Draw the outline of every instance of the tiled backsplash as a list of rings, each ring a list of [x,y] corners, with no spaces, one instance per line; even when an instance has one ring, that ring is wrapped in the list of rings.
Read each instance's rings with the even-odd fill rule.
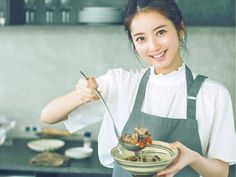
[[[79,70],[83,70],[88,76],[97,76],[103,74],[110,68],[123,67],[127,69],[141,67],[139,63],[135,58],[128,41],[126,34],[121,26],[101,26],[85,25],[83,26],[72,26],[68,27],[62,26],[26,26],[4,27],[0,28],[0,84],[0,113],[8,117],[16,120],[16,128],[11,134],[23,136],[22,128],[28,125],[45,126],[40,121],[40,112],[47,103],[55,97],[63,94],[73,89],[80,76]],[[192,27],[187,29],[188,33],[188,54],[185,58],[187,63],[194,71],[205,75],[224,84],[229,90],[231,94],[235,109],[235,86],[236,82],[235,77],[235,32],[233,27]],[[99,128],[99,123],[86,129],[92,130],[94,137]],[[56,125],[56,127],[64,128],[63,124]]]

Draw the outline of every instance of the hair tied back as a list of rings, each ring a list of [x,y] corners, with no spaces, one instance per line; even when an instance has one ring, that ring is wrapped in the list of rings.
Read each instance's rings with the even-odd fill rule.
[[[137,8],[144,8],[149,4],[150,0],[137,0]]]

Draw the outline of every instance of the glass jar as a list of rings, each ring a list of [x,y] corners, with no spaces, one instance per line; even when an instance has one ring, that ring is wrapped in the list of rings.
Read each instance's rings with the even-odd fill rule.
[[[88,147],[86,148],[91,147],[92,143],[91,136],[91,132],[86,131],[83,136],[83,147]]]

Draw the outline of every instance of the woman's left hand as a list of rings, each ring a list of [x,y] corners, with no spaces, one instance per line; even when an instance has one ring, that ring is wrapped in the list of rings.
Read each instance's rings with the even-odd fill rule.
[[[170,144],[171,147],[176,148],[179,150],[179,154],[178,156],[173,163],[172,163],[165,169],[157,173],[157,176],[160,177],[172,177],[182,169],[186,166],[190,164],[195,160],[198,155],[198,153],[188,148],[181,143],[179,142],[175,142]]]

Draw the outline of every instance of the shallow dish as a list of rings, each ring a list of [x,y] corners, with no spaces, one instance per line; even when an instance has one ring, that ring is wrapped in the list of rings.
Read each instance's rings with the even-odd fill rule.
[[[126,159],[128,158],[135,155],[135,153],[131,151],[126,150],[125,148],[120,145],[115,146],[111,151],[111,154],[116,162],[124,169],[128,171],[134,175],[152,175],[165,168],[176,158],[178,154],[178,150],[175,148],[170,147],[168,143],[163,142],[159,141],[153,141],[153,144],[146,147],[142,150],[140,152],[146,153],[158,156],[160,159],[159,161],[143,162],[136,162],[128,160]]]
[[[91,156],[93,152],[93,149],[88,147],[73,147],[75,148],[70,148],[65,151],[65,155],[68,157],[76,159],[83,159],[87,158]]]
[[[64,146],[65,142],[61,140],[53,139],[42,139],[38,140],[34,140],[27,143],[27,146],[31,149],[35,151],[41,152],[46,151],[53,151],[58,149]]]

